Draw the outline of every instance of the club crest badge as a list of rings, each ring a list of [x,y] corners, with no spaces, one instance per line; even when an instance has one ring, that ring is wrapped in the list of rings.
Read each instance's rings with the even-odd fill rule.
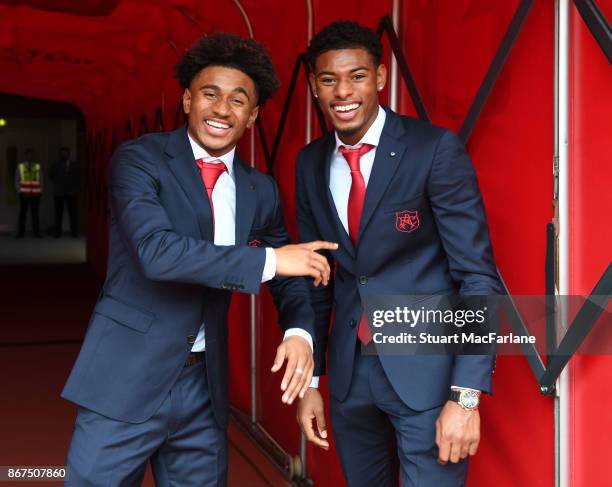
[[[415,231],[419,228],[420,224],[419,214],[418,211],[405,210],[396,212],[396,220],[395,225],[397,230],[404,233],[411,233]]]
[[[247,245],[253,247],[257,247],[261,246],[261,241],[254,239],[256,240],[253,240],[249,241]]]

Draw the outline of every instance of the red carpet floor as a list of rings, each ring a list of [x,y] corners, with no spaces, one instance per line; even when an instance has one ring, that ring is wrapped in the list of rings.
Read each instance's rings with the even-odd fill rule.
[[[74,265],[10,266],[0,267],[1,284],[0,313],[0,377],[1,381],[0,406],[0,466],[64,465],[74,419],[75,407],[58,396],[76,357],[91,311],[99,290],[99,283],[85,264]],[[234,424],[229,429],[230,446],[229,487],[279,487],[291,485],[248,438]],[[148,471],[143,486],[154,486],[152,476]],[[46,482],[34,482],[33,486],[43,486]],[[13,485],[27,486],[28,482],[20,482]]]

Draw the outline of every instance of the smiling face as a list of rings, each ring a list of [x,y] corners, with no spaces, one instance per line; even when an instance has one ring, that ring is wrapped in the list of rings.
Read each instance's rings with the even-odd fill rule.
[[[240,70],[221,66],[210,66],[201,70],[191,81],[189,88],[185,89],[183,97],[183,108],[188,117],[188,131],[192,138],[212,156],[217,157],[222,156],[234,148],[246,129],[251,127],[255,121],[258,111],[258,102],[256,90],[253,80]]]
[[[362,48],[352,48],[326,51],[317,57],[314,72],[310,76],[310,80],[313,91],[317,97],[319,105],[343,142],[350,145],[356,144],[363,136],[374,121],[378,113],[378,92],[382,90],[386,82],[386,67],[382,64],[376,66],[373,58],[367,50]]]

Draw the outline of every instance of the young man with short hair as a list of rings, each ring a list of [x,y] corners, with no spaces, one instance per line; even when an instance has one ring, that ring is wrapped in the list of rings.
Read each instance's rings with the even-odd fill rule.
[[[329,386],[332,427],[345,478],[351,487],[397,486],[397,462],[401,468],[402,485],[449,487],[464,485],[468,456],[476,453],[480,434],[478,400],[481,392],[490,392],[493,356],[416,356],[362,353],[362,346],[371,346],[372,335],[362,310],[365,294],[430,295],[438,294],[491,295],[500,291],[483,205],[472,164],[457,136],[447,130],[397,114],[380,106],[378,95],[386,84],[387,68],[381,63],[382,46],[376,33],[353,22],[333,22],[313,37],[307,52],[311,67],[310,84],[315,97],[334,130],[303,148],[298,157],[296,203],[299,232],[302,240],[325,239],[339,242],[339,249],[328,257],[336,263],[333,285],[310,289],[315,313],[315,377],[325,372],[326,351],[329,359]],[[322,402],[316,379],[298,406],[298,421],[310,441],[325,449],[329,448]],[[333,329],[327,338],[333,303]]]
[[[68,456],[68,485],[140,485],[150,458],[157,486],[223,486],[227,482],[228,360],[227,314],[232,291],[256,293],[267,280],[279,311],[279,322],[286,335],[277,352],[273,370],[277,371],[288,360],[283,380],[283,402],[291,402],[308,388],[313,369],[312,351],[313,315],[305,280],[280,276],[311,276],[317,284],[328,282],[329,265],[315,250],[336,248],[326,241],[289,246],[277,188],[273,179],[250,168],[235,155],[235,144],[256,119],[258,111],[278,86],[271,60],[262,45],[230,34],[216,34],[199,40],[177,65],[177,76],[184,89],[183,106],[188,116],[187,126],[169,133],[147,135],[119,146],[110,163],[109,187],[111,207],[110,240],[107,277],[93,314],[81,351],[62,394],[80,407]]]

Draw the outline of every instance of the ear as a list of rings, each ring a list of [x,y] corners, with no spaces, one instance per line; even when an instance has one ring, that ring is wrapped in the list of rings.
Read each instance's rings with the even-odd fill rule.
[[[318,98],[318,95],[316,87],[316,79],[314,73],[310,72],[309,75],[308,79],[312,93],[315,98]]]
[[[256,120],[258,115],[259,107],[258,105],[254,107],[249,115],[249,116],[246,127],[250,129],[252,127]]]
[[[380,91],[379,92],[383,90],[386,84],[387,80],[387,69],[385,65],[381,63],[377,68],[376,73],[377,91]]]
[[[183,105],[183,109],[186,114],[189,114],[190,112],[191,98],[191,94],[188,88],[187,87],[184,91],[182,101]]]

